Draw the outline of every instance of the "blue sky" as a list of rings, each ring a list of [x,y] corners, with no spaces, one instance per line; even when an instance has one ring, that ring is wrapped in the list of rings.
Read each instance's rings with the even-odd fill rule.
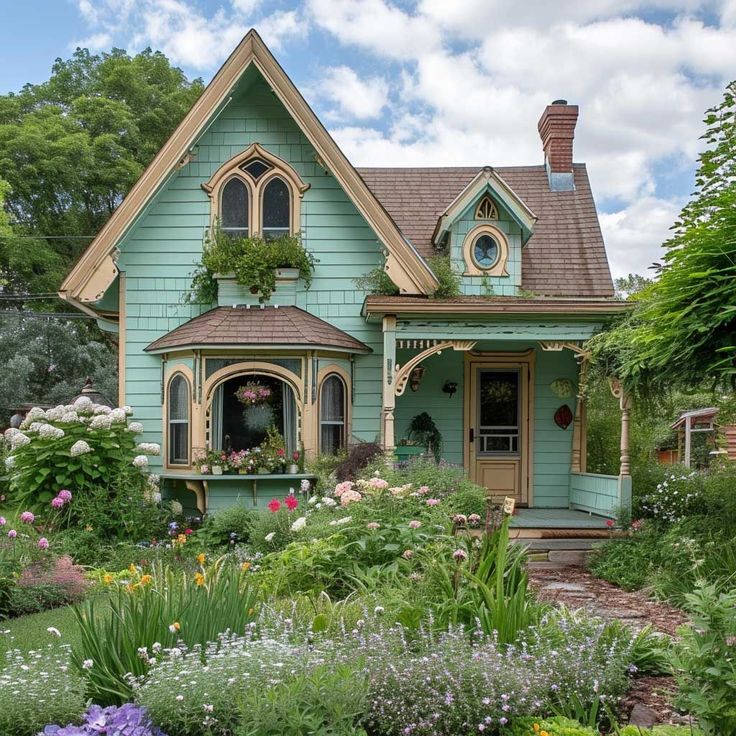
[[[68,57],[78,44],[99,52],[117,46],[133,52],[149,46],[163,51],[191,77],[210,78],[246,30],[255,26],[352,161],[358,165],[505,165],[542,163],[536,123],[546,103],[560,96],[580,105],[574,160],[587,162],[614,275],[644,271],[661,253],[660,246],[691,189],[704,110],[719,101],[726,83],[736,76],[736,0],[496,0],[209,0],[0,0],[0,94],[46,79],[56,56]]]

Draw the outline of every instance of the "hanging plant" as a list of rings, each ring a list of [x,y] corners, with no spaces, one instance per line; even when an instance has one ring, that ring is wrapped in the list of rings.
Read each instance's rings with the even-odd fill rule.
[[[236,389],[235,396],[239,402],[246,406],[256,406],[266,403],[270,400],[272,393],[270,388],[256,381],[250,381]]]

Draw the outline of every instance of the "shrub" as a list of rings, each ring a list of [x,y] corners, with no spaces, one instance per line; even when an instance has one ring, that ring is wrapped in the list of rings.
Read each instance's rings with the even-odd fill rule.
[[[242,631],[257,614],[255,595],[251,590],[242,571],[220,561],[191,575],[156,566],[149,575],[132,566],[129,583],[113,583],[110,598],[102,604],[91,598],[75,611],[82,642],[73,650],[72,661],[78,672],[86,678],[88,695],[101,704],[119,703],[129,699],[132,690],[126,674],[142,675],[155,659],[157,649],[173,647],[180,641],[190,646],[205,646],[207,642],[216,640],[218,634],[227,630]]]
[[[652,518],[665,523],[674,523],[688,516],[703,512],[705,508],[702,477],[696,471],[688,473],[671,473],[667,478],[657,485],[654,491],[647,495],[642,497],[640,501],[641,516],[645,518]]]
[[[686,605],[692,617],[692,625],[680,628],[680,638],[674,649],[673,666],[678,687],[676,699],[677,705],[695,717],[705,734],[712,736],[736,733],[736,663],[733,656],[733,643],[736,636],[736,590],[726,593],[719,593],[715,585],[700,584],[693,593],[686,595]]]
[[[36,736],[50,722],[76,722],[85,709],[84,682],[73,669],[68,666],[69,658],[68,647],[54,647],[50,645],[47,649],[33,651],[24,654],[15,649],[6,652],[4,665],[0,670],[0,732],[5,736]]]
[[[578,722],[564,717],[554,717],[556,718],[541,719],[527,718],[515,724],[512,730],[513,736],[539,736],[540,732],[545,732],[550,736],[599,736],[599,731],[582,725]]]
[[[383,455],[383,449],[378,443],[360,443],[350,448],[347,458],[336,467],[335,472],[335,476],[340,483],[349,480],[355,480],[363,469]]]
[[[221,510],[216,513],[207,515],[202,526],[195,535],[196,541],[210,547],[232,546],[234,544],[247,543],[250,539],[254,521],[258,512],[241,504],[237,504]]]
[[[94,404],[86,397],[80,397],[73,405],[59,406],[45,411],[37,407],[30,410],[20,430],[9,429],[4,433],[13,453],[5,460],[10,472],[13,504],[20,507],[35,508],[50,502],[60,488],[72,489],[83,497],[85,493],[101,486],[107,486],[106,478],[115,478],[128,485],[137,484],[142,491],[146,487],[148,462],[146,454],[159,454],[158,446],[151,443],[136,444],[136,435],[143,427],[136,423],[128,424],[128,408],[112,409]],[[72,511],[67,517],[67,523],[71,525],[82,520]]]

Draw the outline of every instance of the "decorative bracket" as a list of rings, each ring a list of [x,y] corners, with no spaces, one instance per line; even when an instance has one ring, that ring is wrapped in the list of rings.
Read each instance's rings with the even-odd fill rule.
[[[590,356],[590,352],[586,350],[576,343],[565,341],[541,341],[539,342],[541,349],[545,352],[559,352],[565,349],[568,349],[575,353],[578,359],[587,360]]]
[[[424,360],[429,357],[435,354],[439,354],[446,349],[451,349],[466,352],[472,350],[476,343],[476,341],[451,340],[439,342],[427,348],[413,357],[403,366],[396,365],[394,392],[396,396],[401,396],[404,392],[412,370]]]

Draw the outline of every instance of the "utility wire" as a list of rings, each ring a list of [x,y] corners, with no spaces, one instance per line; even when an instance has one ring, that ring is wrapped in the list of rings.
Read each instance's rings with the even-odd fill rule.
[[[92,239],[96,237],[95,235],[22,235],[0,235],[0,238],[5,239],[78,239]]]
[[[82,313],[60,312],[40,312],[29,310],[4,310],[0,309],[0,320],[4,317],[25,318],[56,319],[55,318],[96,320],[97,318]]]

